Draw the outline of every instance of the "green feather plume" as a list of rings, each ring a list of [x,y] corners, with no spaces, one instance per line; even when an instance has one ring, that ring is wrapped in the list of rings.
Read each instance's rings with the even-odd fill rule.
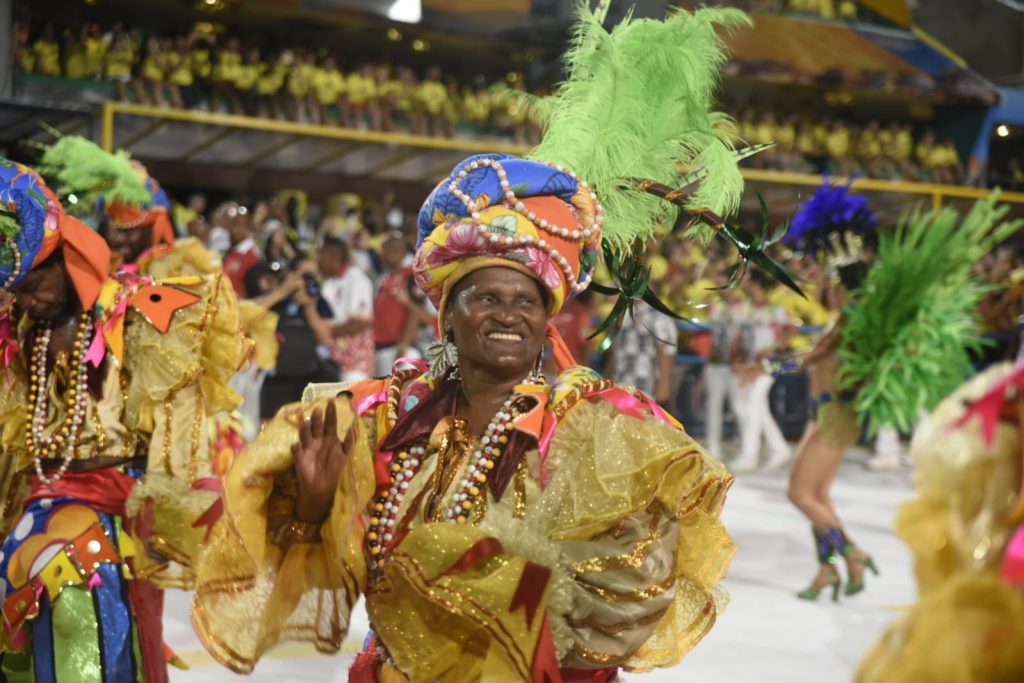
[[[614,248],[622,249],[653,236],[656,226],[673,224],[679,209],[649,194],[622,185],[621,178],[643,178],[678,188],[686,174],[700,168],[701,186],[690,196],[689,208],[709,210],[723,217],[737,210],[743,187],[736,154],[726,131],[727,115],[710,110],[722,67],[727,57],[715,25],[728,29],[750,25],[750,20],[740,11],[727,8],[704,8],[691,13],[680,9],[662,21],[626,18],[609,32],[602,27],[604,9],[593,12],[583,2],[565,61],[568,78],[551,97],[537,98],[523,95],[543,127],[543,141],[526,157],[568,167],[597,190],[605,210],[604,237]],[[704,227],[702,237],[710,239],[712,231]]]
[[[842,335],[839,388],[856,391],[855,410],[869,420],[872,432],[886,424],[908,432],[922,409],[929,410],[964,381],[971,371],[969,352],[981,347],[975,316],[976,304],[989,288],[974,277],[973,268],[978,260],[1024,225],[1024,220],[1002,222],[1009,208],[996,206],[998,191],[978,202],[963,219],[951,208],[925,212],[916,208],[893,233],[881,232],[877,260],[845,311],[846,321]]]
[[[80,136],[63,136],[45,150],[41,160],[36,168],[52,187],[56,188],[68,211],[74,213],[91,212],[99,200],[108,203],[115,201],[134,206],[145,206],[151,201],[151,194],[139,174],[132,166],[127,152],[109,153],[91,141]],[[74,194],[78,201],[71,205],[67,205],[67,196]]]

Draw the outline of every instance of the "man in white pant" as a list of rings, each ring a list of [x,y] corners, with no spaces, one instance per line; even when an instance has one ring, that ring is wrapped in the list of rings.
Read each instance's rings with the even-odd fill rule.
[[[712,305],[709,311],[709,323],[712,329],[712,343],[709,361],[704,370],[703,379],[705,392],[706,430],[705,446],[710,454],[717,459],[722,460],[722,437],[725,402],[727,396],[733,412],[737,414],[740,398],[731,367],[735,339],[738,335],[739,309],[740,305],[733,290],[724,290],[720,301]]]
[[[741,451],[731,465],[732,471],[749,471],[757,468],[760,460],[762,440],[767,447],[769,457],[764,467],[772,469],[785,465],[791,457],[791,451],[770,409],[769,394],[776,378],[765,371],[764,362],[784,345],[786,336],[793,328],[784,309],[769,302],[764,288],[765,282],[761,273],[755,272],[746,280],[746,290],[750,301],[742,315],[737,365],[733,368],[739,401],[735,408],[738,416],[741,436]]]

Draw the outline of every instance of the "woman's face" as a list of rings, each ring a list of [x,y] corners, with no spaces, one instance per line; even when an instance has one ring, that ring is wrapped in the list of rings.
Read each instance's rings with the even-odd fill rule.
[[[144,251],[152,246],[152,226],[121,229],[109,227],[107,231],[107,241],[114,255],[120,256],[124,263],[133,263],[141,256]]]
[[[30,317],[41,320],[54,320],[67,313],[74,295],[69,277],[62,262],[58,261],[46,266],[36,268],[28,272],[17,286],[13,287],[13,294],[18,304]]]
[[[459,282],[449,299],[446,314],[446,328],[453,332],[455,345],[458,349],[460,365],[474,365],[498,377],[526,376],[533,368],[542,351],[548,317],[545,293],[537,280],[516,270],[502,267],[491,267],[475,271]]]

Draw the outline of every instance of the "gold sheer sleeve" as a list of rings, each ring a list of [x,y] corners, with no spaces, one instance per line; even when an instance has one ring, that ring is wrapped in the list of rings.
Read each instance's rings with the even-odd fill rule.
[[[205,646],[217,660],[236,672],[248,673],[266,650],[282,640],[310,641],[322,652],[337,652],[348,629],[350,611],[366,582],[361,515],[371,499],[375,487],[371,447],[374,440],[372,420],[355,420],[347,397],[336,399],[339,419],[339,437],[344,439],[350,429],[356,430],[353,450],[348,456],[331,512],[317,541],[280,547],[273,540],[280,528],[291,520],[297,488],[290,447],[297,439],[304,408],[298,404],[286,406],[236,459],[224,483],[225,514],[199,564],[192,622]]]
[[[734,552],[733,542],[718,518],[732,478],[723,465],[707,455],[685,432],[652,417],[640,419],[624,414],[605,401],[585,401],[574,407],[562,421],[545,464],[551,477],[540,504],[554,516],[550,538],[559,544],[564,570],[573,581],[571,608],[563,617],[570,631],[571,649],[563,657],[564,666],[595,668],[617,665],[633,672],[674,665],[709,631],[726,602],[726,594],[718,585]]]

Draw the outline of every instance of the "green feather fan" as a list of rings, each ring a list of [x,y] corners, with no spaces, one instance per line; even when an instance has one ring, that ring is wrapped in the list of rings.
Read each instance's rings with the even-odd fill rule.
[[[78,136],[63,136],[54,144],[46,149],[37,167],[38,172],[59,192],[70,213],[91,212],[99,200],[108,203],[115,201],[134,206],[144,206],[150,202],[151,195],[138,171],[133,168],[126,152],[109,153],[88,139]],[[67,205],[66,198],[73,193],[79,199],[74,205]]]
[[[623,249],[652,237],[657,225],[673,225],[680,209],[649,194],[628,188],[622,179],[643,178],[677,188],[686,174],[700,168],[701,185],[689,198],[689,208],[709,210],[723,217],[736,211],[744,185],[725,124],[729,117],[711,110],[713,96],[726,55],[716,25],[728,29],[751,24],[743,12],[725,8],[704,8],[691,13],[681,9],[662,21],[626,18],[609,32],[602,27],[604,10],[592,12],[584,2],[565,61],[568,78],[551,97],[538,98],[524,96],[543,128],[543,140],[526,158],[568,167],[598,191],[605,210],[604,237],[613,248]],[[711,228],[703,228],[705,240],[712,236]]]
[[[1002,222],[1009,207],[997,207],[998,192],[978,202],[963,219],[951,208],[925,212],[916,208],[893,233],[880,232],[877,260],[845,310],[846,320],[842,335],[839,383],[842,390],[856,390],[854,406],[859,415],[869,420],[872,432],[887,424],[908,432],[922,410],[929,410],[964,381],[972,369],[968,353],[981,347],[975,316],[976,305],[987,289],[972,273],[977,260],[1019,229],[1024,221]]]

